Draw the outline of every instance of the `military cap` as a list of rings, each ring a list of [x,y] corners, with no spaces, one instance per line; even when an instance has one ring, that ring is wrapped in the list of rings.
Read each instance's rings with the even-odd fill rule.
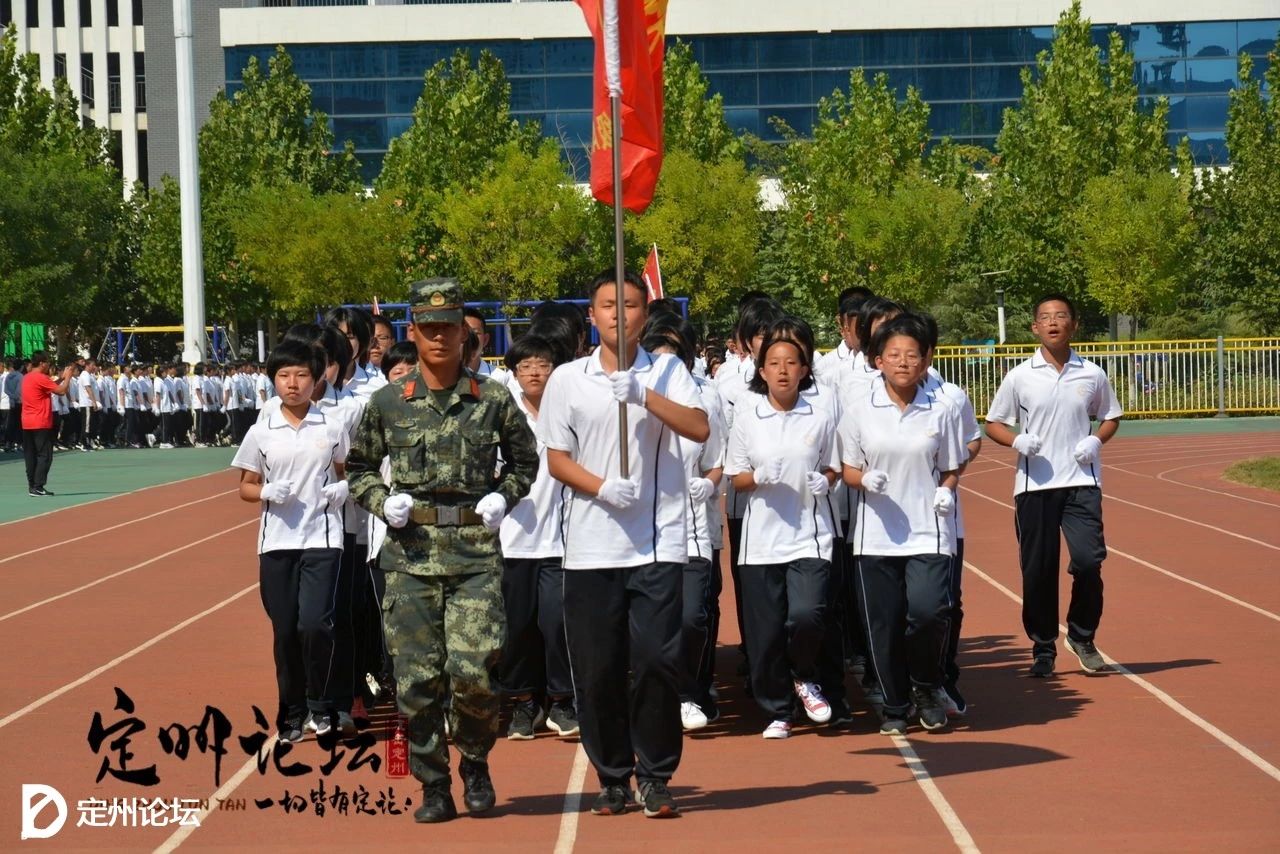
[[[427,278],[413,283],[410,287],[410,302],[412,318],[415,323],[461,323],[463,319],[464,299],[461,285],[456,278]]]

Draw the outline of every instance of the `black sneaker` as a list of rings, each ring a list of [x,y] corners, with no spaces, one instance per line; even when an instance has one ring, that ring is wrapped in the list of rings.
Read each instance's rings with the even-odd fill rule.
[[[30,495],[40,497],[51,497],[55,494],[42,487],[36,487],[28,491]]]
[[[496,802],[496,794],[491,779],[487,763],[463,759],[459,766],[459,773],[464,785],[463,801],[470,814],[480,814],[492,809]]]
[[[301,741],[304,736],[303,728],[304,720],[304,716],[300,715],[287,717],[279,726],[278,735],[280,742],[295,743]]]
[[[1076,641],[1068,636],[1065,641],[1066,646],[1079,660],[1082,670],[1088,674],[1092,674],[1109,670],[1109,666],[1098,651],[1092,641]]]
[[[1053,655],[1037,655],[1030,668],[1030,676],[1038,678],[1045,678],[1051,676],[1054,672],[1055,663]]]
[[[832,727],[841,727],[849,725],[854,721],[853,712],[847,700],[841,699],[837,699],[830,702],[831,710],[831,717],[826,725]]]
[[[507,734],[508,740],[533,740],[536,732],[546,717],[536,700],[530,699],[518,700],[513,703],[512,715]]]
[[[595,799],[591,808],[592,814],[606,816],[623,814],[626,810],[630,799],[630,791],[626,786],[616,784],[605,787]]]
[[[967,704],[964,698],[954,683],[949,682],[944,685],[945,694],[944,699],[944,708],[948,716],[953,717],[963,717],[967,712]]]
[[[934,731],[944,728],[947,724],[948,720],[941,696],[943,689],[917,685],[912,687],[912,697],[918,713],[920,722],[923,728],[929,731]]]
[[[636,802],[643,806],[644,816],[651,818],[670,818],[678,816],[679,812],[678,807],[665,782],[660,780],[647,780],[639,783],[635,796]]]
[[[908,727],[908,723],[905,714],[895,712],[886,714],[883,719],[879,731],[881,735],[906,735]]]
[[[414,821],[421,823],[438,823],[457,818],[457,811],[447,782],[440,784],[424,786],[422,802],[414,814]]]
[[[563,737],[578,735],[580,729],[572,699],[565,699],[552,702],[546,721],[546,727]]]

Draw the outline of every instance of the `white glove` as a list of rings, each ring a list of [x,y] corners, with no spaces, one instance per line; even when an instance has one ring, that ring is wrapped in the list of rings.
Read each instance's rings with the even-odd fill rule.
[[[385,499],[383,507],[383,517],[389,527],[399,529],[407,525],[414,504],[412,496],[407,493],[397,493]]]
[[[782,479],[784,464],[782,458],[773,458],[765,462],[753,471],[753,478],[756,484],[760,486],[779,484]]]
[[[1038,454],[1042,446],[1042,441],[1040,437],[1034,433],[1024,432],[1016,436],[1013,441],[1012,447],[1021,454],[1025,456],[1034,456]]]
[[[887,473],[883,471],[875,469],[871,469],[863,472],[861,482],[862,488],[865,492],[873,494],[881,494],[885,492],[889,482],[889,477]]]
[[[831,485],[827,477],[823,472],[806,472],[806,484],[810,493],[816,497],[826,496],[830,491]]]
[[[644,407],[646,398],[646,388],[635,373],[628,371],[616,371],[609,376],[613,396],[616,401]]]
[[[484,526],[490,531],[497,531],[500,527],[507,510],[507,501],[503,496],[497,493],[489,493],[476,504],[475,511],[482,516]]]
[[[955,504],[955,493],[949,488],[940,486],[935,491],[933,502],[933,508],[935,513],[940,517],[950,516],[954,510]]]
[[[293,493],[292,483],[284,480],[268,482],[262,486],[260,496],[261,500],[277,504],[282,504],[289,500]]]
[[[1083,465],[1090,464],[1098,458],[1102,445],[1101,440],[1095,435],[1089,435],[1079,441],[1075,446],[1073,455],[1077,462]]]
[[[321,491],[330,506],[339,506],[345,503],[349,495],[349,484],[344,480],[340,480],[322,487]]]
[[[709,479],[701,477],[695,477],[688,480],[688,488],[691,499],[696,502],[707,502],[715,493],[716,488],[714,483]]]
[[[597,496],[600,500],[618,509],[626,509],[635,503],[639,495],[639,484],[634,480],[619,478],[609,478],[604,481],[599,488]]]

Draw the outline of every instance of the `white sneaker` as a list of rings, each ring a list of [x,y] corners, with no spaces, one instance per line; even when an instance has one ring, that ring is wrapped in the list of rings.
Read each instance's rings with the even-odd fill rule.
[[[172,449],[176,446],[170,443],[164,442],[165,443],[160,443],[158,447],[161,449]]]
[[[705,714],[697,704],[690,701],[681,702],[681,717],[682,725],[684,730],[694,730],[702,728],[708,725],[709,721]]]
[[[762,737],[766,739],[787,739],[791,733],[792,725],[789,721],[779,720],[773,720],[763,732]]]
[[[149,447],[154,447],[156,442],[156,438],[154,434],[148,433],[146,436],[146,440]]]
[[[305,723],[305,729],[314,733],[318,736],[325,735],[332,731],[332,725],[329,717],[326,713],[311,712],[308,717]]]
[[[825,723],[831,719],[831,709],[826,699],[822,696],[820,687],[811,682],[802,682],[796,681],[794,685],[795,692],[803,704],[806,714],[810,720],[816,723]]]

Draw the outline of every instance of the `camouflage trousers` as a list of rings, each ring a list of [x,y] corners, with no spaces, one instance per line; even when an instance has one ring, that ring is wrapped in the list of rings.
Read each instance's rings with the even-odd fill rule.
[[[399,711],[407,720],[411,773],[425,785],[450,781],[449,756],[444,727],[445,698],[451,698],[449,725],[455,747],[465,760],[486,761],[497,735],[501,699],[490,676],[499,659],[506,632],[500,571],[458,575],[423,576],[388,571],[383,609],[388,650],[393,656]]]

